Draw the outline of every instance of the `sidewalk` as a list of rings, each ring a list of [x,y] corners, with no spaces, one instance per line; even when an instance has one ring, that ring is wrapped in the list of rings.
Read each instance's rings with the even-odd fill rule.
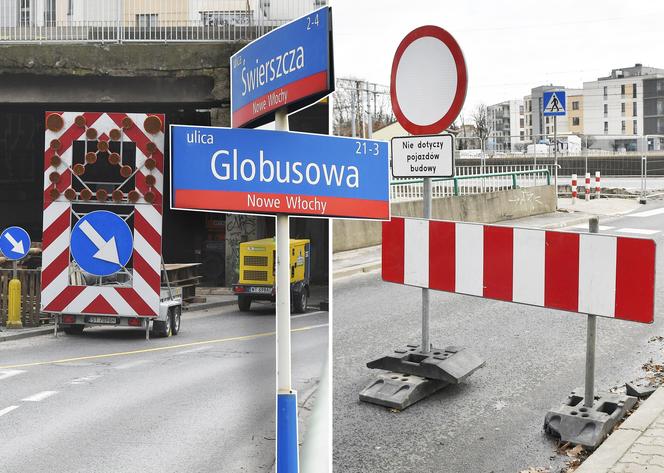
[[[2,327],[0,333],[0,342],[15,340],[37,336],[51,334],[53,333],[54,327],[53,325],[43,325],[39,327],[22,328],[18,329],[7,329],[6,327]]]
[[[590,217],[599,216],[602,223],[638,209],[641,205],[634,199],[622,199],[618,198],[596,199],[588,201],[578,199],[574,204],[571,198],[559,198],[559,211],[550,213],[500,222],[496,224],[547,229],[558,229],[586,223]],[[340,252],[333,254],[333,280],[357,274],[377,270],[381,268],[381,245],[376,246]]]
[[[664,387],[660,387],[615,431],[608,438],[574,473],[664,473]]]

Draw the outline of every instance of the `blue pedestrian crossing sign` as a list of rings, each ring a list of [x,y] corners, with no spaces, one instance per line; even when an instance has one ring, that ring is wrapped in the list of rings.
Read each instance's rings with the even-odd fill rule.
[[[112,212],[100,210],[92,212],[82,217],[72,228],[70,250],[73,258],[83,271],[96,276],[108,276],[120,271],[128,262],[133,252],[133,242],[132,233],[127,224],[122,218]]]
[[[566,116],[566,92],[562,90],[554,91],[544,92],[543,97],[543,101],[544,107],[543,112],[543,116]]]
[[[28,234],[22,227],[13,226],[4,230],[0,235],[0,250],[5,257],[10,260],[19,260],[26,256],[32,243]]]

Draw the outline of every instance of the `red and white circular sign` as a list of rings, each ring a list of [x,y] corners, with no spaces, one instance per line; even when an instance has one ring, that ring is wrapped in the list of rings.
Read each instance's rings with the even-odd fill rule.
[[[422,26],[410,32],[399,44],[392,65],[390,87],[392,107],[398,121],[412,135],[437,134],[448,128],[460,113],[465,99],[467,87],[467,73],[463,54],[456,40],[445,30],[436,26]]]

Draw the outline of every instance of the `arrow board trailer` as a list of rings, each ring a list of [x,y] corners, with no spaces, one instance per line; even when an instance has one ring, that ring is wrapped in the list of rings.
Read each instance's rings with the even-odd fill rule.
[[[124,326],[144,328],[147,336],[152,322],[153,333],[161,337],[179,332],[182,303],[181,294],[169,287],[168,280],[162,288],[162,259],[161,248],[165,118],[163,114],[77,112],[46,112],[45,121],[44,184],[41,290],[41,310],[54,316],[56,324],[70,334],[79,334],[88,326]]]
[[[394,178],[454,177],[454,153],[453,136],[448,134],[441,135],[397,137],[391,139],[392,158],[391,162],[392,168],[392,174]]]
[[[192,126],[171,125],[172,209],[232,212],[256,214],[283,214],[316,217],[336,217],[386,220],[390,217],[389,195],[388,142],[380,141],[292,132]]]
[[[284,108],[291,112],[301,109],[316,102],[334,91],[334,78],[332,44],[332,20],[330,7],[323,7],[287,24],[273,30],[250,43],[231,57],[231,123],[234,128],[253,128],[274,121],[276,111]]]

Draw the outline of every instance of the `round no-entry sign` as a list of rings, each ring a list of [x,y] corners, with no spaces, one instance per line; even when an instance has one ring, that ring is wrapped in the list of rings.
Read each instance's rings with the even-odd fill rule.
[[[412,31],[403,39],[398,47],[392,64],[390,90],[392,108],[400,124],[411,134],[418,135],[440,133],[450,126],[460,112],[464,102],[467,88],[467,72],[462,52],[456,40],[445,30],[436,26],[422,26]]]

